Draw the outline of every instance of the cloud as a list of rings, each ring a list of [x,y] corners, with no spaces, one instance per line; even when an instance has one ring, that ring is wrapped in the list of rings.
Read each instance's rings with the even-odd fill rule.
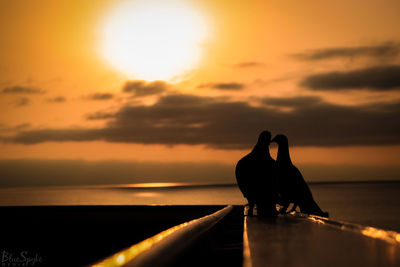
[[[163,81],[158,81],[148,82],[141,80],[136,80],[132,81],[127,81],[123,86],[122,91],[126,93],[131,93],[138,97],[153,95],[159,94],[166,91],[169,87],[169,84]]]
[[[202,84],[197,87],[200,88],[210,88],[220,90],[241,90],[245,88],[245,85],[241,83],[231,82],[229,83],[212,83]]]
[[[349,71],[344,71],[342,72],[338,71],[316,74],[307,77],[299,84],[314,90],[332,90],[363,89],[387,91],[392,90],[396,90],[400,88],[400,65],[386,65],[384,66],[377,66],[361,69]]]
[[[27,123],[25,123],[14,125],[9,125],[1,123],[0,124],[0,131],[3,133],[13,132],[17,132],[22,130],[26,130],[27,128],[31,127],[31,124]]]
[[[28,105],[30,103],[30,99],[26,97],[21,97],[17,99],[16,98],[15,104],[16,106],[20,106],[20,107]]]
[[[104,140],[108,142],[116,142],[172,145],[183,144],[192,145],[203,144],[213,148],[232,149],[248,149],[253,146],[258,134],[263,130],[268,129],[274,134],[279,133],[284,133],[288,135],[291,145],[300,146],[339,146],[362,145],[383,145],[400,144],[400,124],[396,123],[400,114],[400,103],[383,103],[358,106],[344,106],[327,103],[319,99],[307,99],[303,97],[290,99],[272,100],[276,105],[295,103],[291,112],[284,111],[266,106],[252,106],[245,102],[229,102],[219,99],[180,94],[172,94],[161,97],[154,105],[124,106],[118,111],[107,115],[109,119],[103,128],[73,129],[47,129],[23,131],[4,141],[26,144],[32,144],[50,141],[81,141]]]
[[[281,107],[293,107],[318,104],[321,102],[321,98],[314,96],[300,96],[298,97],[275,98],[272,98],[272,97],[261,99],[262,103],[267,105]]]
[[[113,98],[114,96],[113,94],[109,93],[94,93],[96,94],[92,94],[86,97],[87,99],[94,100],[108,100]]]
[[[43,94],[46,92],[42,90],[37,88],[32,87],[28,87],[20,86],[16,85],[18,86],[7,87],[3,88],[0,92],[4,94]]]
[[[260,62],[252,61],[248,61],[250,62],[241,62],[237,64],[234,65],[235,68],[246,68],[263,67],[264,65],[264,64]]]
[[[54,103],[61,103],[66,102],[66,98],[62,96],[58,96],[53,98],[49,98],[48,97],[47,102]]]
[[[337,58],[343,58],[368,57],[373,57],[380,58],[384,57],[388,58],[397,56],[400,52],[400,43],[392,42],[386,42],[381,44],[373,46],[344,47],[331,48],[315,50],[307,52],[294,55],[297,58],[303,60],[321,60]]]
[[[114,117],[114,115],[113,113],[101,112],[97,112],[90,114],[86,115],[85,119],[86,118],[88,120],[96,120],[109,119]]]

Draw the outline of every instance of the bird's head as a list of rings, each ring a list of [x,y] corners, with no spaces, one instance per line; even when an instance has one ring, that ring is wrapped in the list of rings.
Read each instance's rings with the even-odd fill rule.
[[[278,145],[287,144],[288,144],[288,139],[285,135],[281,134],[277,134],[271,141],[272,142],[274,142],[278,144]]]
[[[263,131],[259,136],[257,144],[260,145],[266,145],[268,146],[270,144],[271,140],[271,133],[268,131]]]

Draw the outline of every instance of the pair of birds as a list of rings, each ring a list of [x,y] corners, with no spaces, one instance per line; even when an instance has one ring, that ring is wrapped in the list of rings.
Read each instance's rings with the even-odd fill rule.
[[[254,205],[257,204],[257,212],[258,216],[271,217],[277,216],[276,204],[280,204],[283,207],[278,211],[285,214],[291,202],[293,206],[289,212],[294,211],[299,206],[301,212],[325,217],[329,216],[327,212],[323,212],[314,200],[311,192],[301,173],[293,164],[290,158],[288,140],[286,136],[282,134],[278,134],[271,141],[271,133],[267,131],[263,131],[260,135],[257,143],[251,152],[245,156],[237,163],[235,172],[238,185],[242,193],[249,203],[249,215],[252,216]],[[269,146],[272,141],[278,143],[278,152],[276,162],[270,155]]]

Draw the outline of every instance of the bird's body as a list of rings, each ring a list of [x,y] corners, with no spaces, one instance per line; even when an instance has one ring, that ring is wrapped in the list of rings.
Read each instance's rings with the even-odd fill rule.
[[[300,207],[300,211],[307,214],[311,214],[328,217],[328,213],[322,211],[318,205],[314,200],[311,192],[301,173],[296,166],[294,166],[290,158],[288,142],[287,137],[283,135],[278,135],[271,141],[279,143],[278,152],[276,163],[278,171],[278,182],[279,204],[283,205],[282,211],[285,213],[290,203],[294,204],[292,211],[298,206]]]
[[[255,204],[257,204],[257,211],[259,215],[272,216],[276,215],[276,210],[275,206],[277,194],[276,173],[276,166],[275,162],[271,157],[269,153],[270,133],[265,131],[260,136],[258,142],[251,152],[238,161],[235,171],[237,182],[240,189],[244,196],[249,201],[249,215],[252,215],[252,210]]]

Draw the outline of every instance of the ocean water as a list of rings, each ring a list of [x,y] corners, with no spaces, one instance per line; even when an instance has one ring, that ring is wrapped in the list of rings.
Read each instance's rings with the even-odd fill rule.
[[[195,185],[185,184],[167,184],[141,184],[106,186],[75,186],[24,188],[6,188],[0,189],[0,206],[72,205],[223,205],[227,204],[242,205],[247,203],[235,185],[209,185],[199,184]],[[334,219],[396,231],[400,232],[400,181],[387,183],[353,183],[311,184],[310,187],[317,202],[324,211],[329,211],[330,217]]]
[[[400,232],[400,182],[388,182],[386,183],[353,183],[331,184],[324,184],[312,185],[311,188],[314,197],[322,209],[329,211],[331,218],[344,221],[391,230]]]

